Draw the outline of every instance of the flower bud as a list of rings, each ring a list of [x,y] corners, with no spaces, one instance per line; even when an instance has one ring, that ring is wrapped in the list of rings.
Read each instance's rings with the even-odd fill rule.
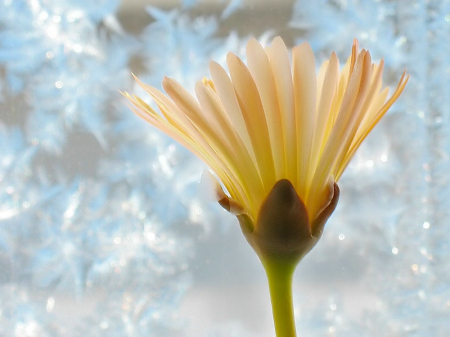
[[[238,216],[240,221],[242,230],[248,241],[253,248],[257,253],[263,263],[269,260],[276,261],[280,260],[286,263],[296,264],[315,246],[321,235],[326,222],[333,212],[336,207],[339,196],[339,190],[336,183],[330,192],[330,202],[314,220],[310,222],[307,210],[304,203],[299,197],[294,187],[290,181],[286,179],[282,179],[276,183],[262,204],[253,231],[248,224],[249,219],[242,216]]]

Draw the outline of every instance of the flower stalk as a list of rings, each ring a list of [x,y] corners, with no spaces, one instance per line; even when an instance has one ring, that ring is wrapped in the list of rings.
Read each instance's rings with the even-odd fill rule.
[[[337,184],[331,185],[328,190],[327,204],[314,221],[310,222],[305,204],[299,197],[293,185],[289,180],[283,179],[276,183],[262,204],[258,216],[258,220],[253,229],[249,224],[248,219],[245,215],[237,216],[241,224],[241,229],[247,240],[259,257],[265,269],[268,280],[272,306],[273,318],[277,337],[295,337],[296,333],[292,297],[292,281],[295,268],[303,257],[313,248],[320,238],[326,222],[336,208],[339,197],[339,190]]]
[[[277,337],[295,337],[296,333],[292,295],[292,280],[296,265],[292,265],[291,263],[280,263],[280,261],[272,261],[264,264],[264,266],[268,280],[275,329]]]

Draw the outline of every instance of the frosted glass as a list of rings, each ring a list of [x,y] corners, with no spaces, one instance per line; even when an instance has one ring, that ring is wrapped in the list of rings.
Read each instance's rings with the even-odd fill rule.
[[[192,92],[195,82],[208,74],[208,63],[212,58],[223,65],[228,50],[243,57],[245,43],[252,35],[263,43],[280,34],[290,46],[308,40],[318,57],[318,65],[335,50],[342,62],[348,56],[354,37],[378,61],[383,57],[386,63],[384,82],[393,87],[404,69],[412,76],[403,94],[364,143],[340,181],[341,200],[318,245],[301,263],[294,277],[294,302],[298,333],[304,336],[450,336],[450,100],[450,1],[360,0],[276,1],[265,3],[230,0],[214,1],[186,0],[165,6],[159,2],[136,3],[114,0],[91,1],[87,0],[0,0],[0,336],[40,336],[274,336],[270,300],[263,268],[241,233],[236,219],[210,200],[199,178],[206,167],[189,152],[132,114],[118,90],[141,94],[131,76],[132,72],[145,82],[160,88],[164,76],[173,77]]]

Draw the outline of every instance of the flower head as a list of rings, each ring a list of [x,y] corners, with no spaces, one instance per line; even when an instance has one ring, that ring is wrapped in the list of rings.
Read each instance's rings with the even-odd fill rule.
[[[152,96],[162,113],[157,112],[138,97],[124,93],[132,103],[135,113],[185,146],[205,162],[217,176],[225,188],[217,183],[216,187],[218,199],[222,206],[239,217],[249,231],[254,231],[262,222],[258,218],[271,193],[286,195],[295,191],[301,205],[296,205],[304,210],[303,221],[312,233],[320,215],[332,202],[337,190],[336,183],[361,143],[399,96],[409,79],[403,74],[393,95],[388,99],[388,88],[382,88],[383,60],[378,64],[372,62],[369,52],[365,50],[359,51],[356,39],[346,65],[341,70],[335,53],[322,64],[317,74],[313,51],[307,42],[294,47],[291,54],[292,61],[291,65],[289,52],[281,38],[277,36],[269,47],[263,48],[254,38],[247,43],[247,66],[235,55],[229,52],[227,59],[229,74],[216,62],[210,62],[211,80],[205,79],[195,84],[195,99],[173,79],[164,78],[163,86],[167,96],[151,86],[139,82],[140,86]],[[281,181],[285,182],[277,185],[282,192],[273,191],[275,185]]]
[[[361,143],[402,92],[408,79],[404,73],[392,97],[388,98],[388,88],[382,88],[383,60],[378,64],[372,63],[369,51],[359,51],[356,39],[351,54],[342,70],[335,54],[322,64],[317,74],[313,52],[306,42],[292,49],[292,67],[289,53],[283,41],[278,37],[265,49],[254,39],[247,43],[247,66],[235,55],[229,52],[227,59],[230,76],[218,63],[210,62],[211,80],[205,79],[196,83],[194,98],[174,80],[164,77],[163,86],[168,96],[150,86],[137,81],[155,100],[161,113],[157,112],[138,97],[125,93],[137,114],[188,148],[210,166],[226,190],[214,179],[218,202],[227,210],[237,215],[244,235],[259,257],[266,271],[268,279],[277,336],[295,336],[292,296],[292,276],[298,262],[316,243],[320,237],[325,223],[336,207],[339,195],[337,182]]]

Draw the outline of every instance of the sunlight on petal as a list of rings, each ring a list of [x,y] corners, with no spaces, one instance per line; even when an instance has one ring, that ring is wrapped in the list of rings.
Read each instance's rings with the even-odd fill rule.
[[[210,66],[211,78],[196,82],[194,98],[174,79],[164,78],[163,87],[167,95],[137,79],[138,84],[153,98],[160,111],[156,111],[140,98],[123,92],[135,113],[189,149],[208,165],[220,182],[215,177],[213,186],[217,201],[230,212],[241,217],[249,229],[256,224],[261,205],[276,183],[282,179],[288,179],[305,206],[313,227],[314,221],[328,205],[335,185],[362,142],[400,95],[409,79],[404,72],[393,95],[388,99],[388,88],[383,88],[382,81],[384,62],[372,63],[370,53],[365,50],[359,51],[358,42],[354,40],[350,55],[341,70],[335,52],[323,63],[316,74],[314,53],[306,42],[292,49],[292,64],[290,58],[289,51],[281,38],[277,37],[264,49],[256,39],[249,40],[246,48],[248,65],[231,52],[227,56],[229,75],[218,63],[211,61]]]

